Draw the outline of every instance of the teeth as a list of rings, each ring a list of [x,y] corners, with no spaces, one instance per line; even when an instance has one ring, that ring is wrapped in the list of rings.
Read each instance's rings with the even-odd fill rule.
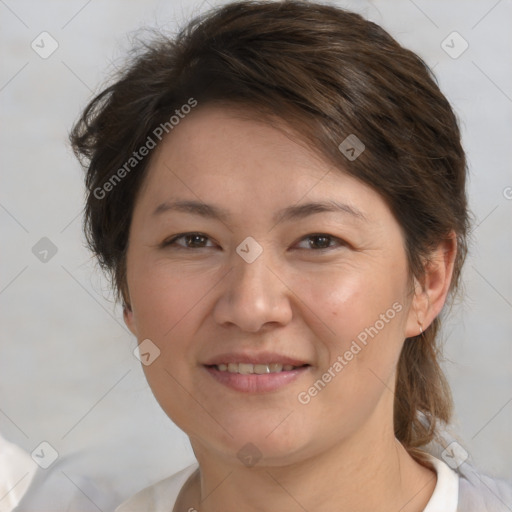
[[[270,369],[269,365],[265,364],[257,364],[255,365],[254,366],[254,373],[259,374],[261,374],[270,373]]]
[[[220,371],[232,373],[237,373],[246,375],[251,374],[258,374],[277,373],[283,371],[290,371],[297,367],[288,364],[284,365],[279,363],[259,364],[238,363],[230,363],[226,364],[219,364],[215,367]]]
[[[254,373],[254,365],[250,364],[243,363],[239,363],[238,366],[238,373],[243,374],[250,374]],[[229,371],[231,371],[231,363],[229,366]]]

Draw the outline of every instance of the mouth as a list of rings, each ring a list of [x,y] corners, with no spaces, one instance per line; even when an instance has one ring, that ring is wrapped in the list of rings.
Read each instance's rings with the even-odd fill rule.
[[[301,368],[308,366],[308,364],[296,365],[277,363],[266,363],[260,364],[242,363],[238,363],[224,363],[212,365],[207,365],[207,367],[214,368],[221,372],[226,372],[234,374],[249,375],[253,374],[262,375],[273,373],[289,372]]]
[[[253,355],[241,354],[225,354],[208,361],[202,365],[210,377],[219,383],[233,390],[244,393],[261,393],[278,391],[308,372],[312,366],[306,362],[276,354],[262,353]]]

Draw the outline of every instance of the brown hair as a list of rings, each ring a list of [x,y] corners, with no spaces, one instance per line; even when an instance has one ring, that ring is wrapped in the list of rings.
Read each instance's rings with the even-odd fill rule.
[[[430,251],[454,230],[457,243],[457,253],[450,292],[456,291],[466,253],[469,222],[465,187],[466,162],[456,117],[426,64],[416,54],[400,46],[385,30],[359,15],[331,6],[297,0],[277,1],[243,1],[231,3],[196,17],[172,39],[160,34],[136,49],[114,83],[92,99],[69,136],[75,153],[86,169],[87,200],[85,207],[84,230],[88,244],[110,277],[117,296],[128,308],[126,288],[126,251],[133,207],[151,158],[144,158],[105,195],[96,193],[131,157],[169,116],[192,98],[200,106],[216,100],[248,107],[254,114],[271,119],[273,115],[286,121],[309,145],[344,171],[371,186],[385,199],[403,230],[411,277],[421,280]],[[449,422],[452,406],[450,391],[440,366],[436,339],[440,326],[439,316],[421,335],[406,340],[398,363],[394,409],[395,436],[419,460],[422,456],[418,449],[436,437],[436,421]],[[362,154],[351,162],[337,146],[352,133],[366,145]],[[429,421],[423,424],[417,412],[423,413]]]

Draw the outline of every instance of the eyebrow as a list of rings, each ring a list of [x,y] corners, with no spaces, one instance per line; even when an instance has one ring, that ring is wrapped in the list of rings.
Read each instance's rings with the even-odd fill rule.
[[[286,207],[276,213],[273,218],[273,223],[278,224],[289,221],[302,219],[311,215],[328,212],[341,213],[348,214],[357,220],[367,222],[369,221],[362,212],[353,206],[333,200],[313,202]],[[197,201],[189,200],[177,200],[173,201],[169,201],[159,204],[153,212],[152,217],[157,216],[170,211],[175,211],[198,215],[207,218],[215,219],[227,224],[232,217],[229,211],[219,206],[212,205]]]

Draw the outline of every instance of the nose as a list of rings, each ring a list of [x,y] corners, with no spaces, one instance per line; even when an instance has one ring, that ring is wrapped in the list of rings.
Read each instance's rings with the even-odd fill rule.
[[[271,265],[264,251],[254,262],[248,263],[236,254],[234,258],[234,267],[227,275],[220,285],[220,295],[214,307],[214,317],[217,323],[225,326],[233,324],[243,331],[256,333],[268,325],[282,326],[287,324],[292,319],[292,309],[289,298],[293,295],[279,271]]]

